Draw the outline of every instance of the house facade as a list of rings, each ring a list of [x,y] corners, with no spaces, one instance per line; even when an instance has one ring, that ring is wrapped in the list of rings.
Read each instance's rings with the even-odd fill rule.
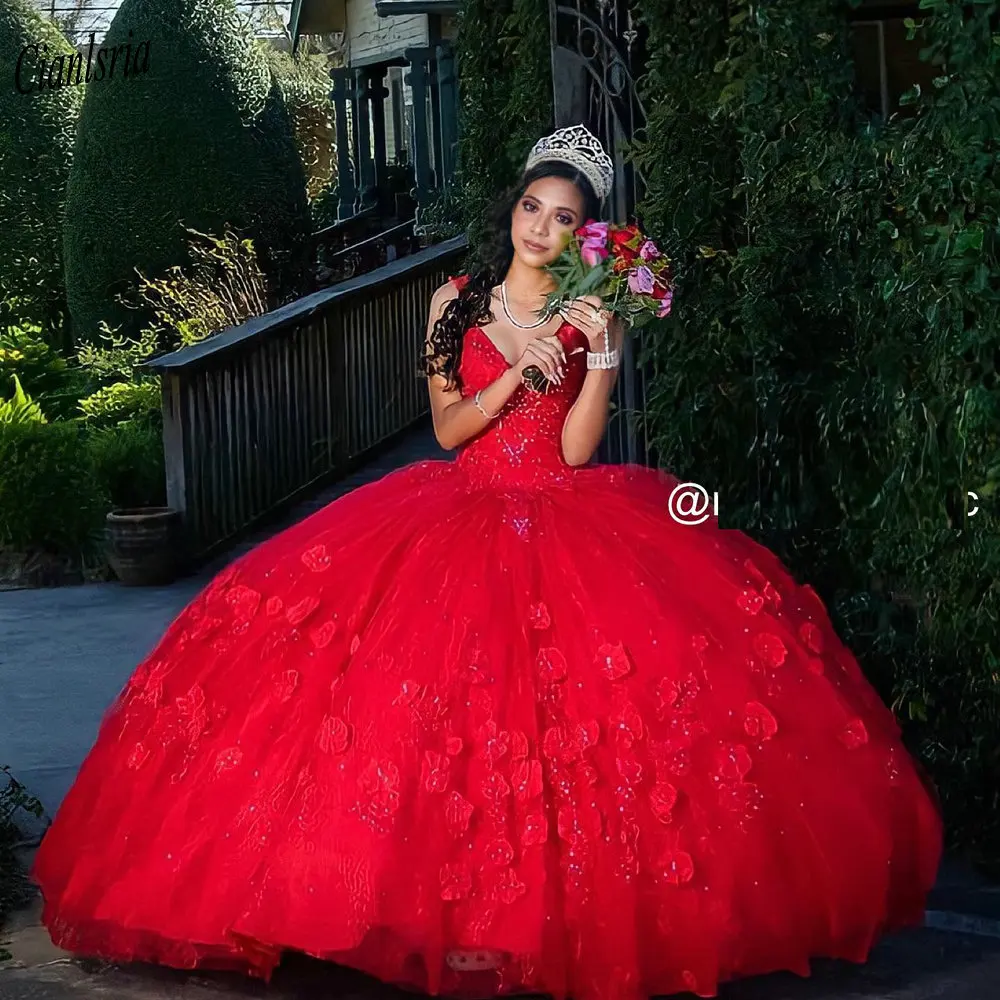
[[[344,67],[331,71],[337,138],[339,184],[337,218],[344,221],[365,212],[398,218],[406,214],[406,201],[412,197],[414,211],[453,184],[457,145],[457,81],[454,46],[460,0],[294,0],[289,27],[296,45],[302,36],[340,34],[344,41]]]

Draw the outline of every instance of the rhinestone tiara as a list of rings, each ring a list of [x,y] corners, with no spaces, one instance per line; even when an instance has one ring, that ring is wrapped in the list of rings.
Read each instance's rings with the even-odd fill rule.
[[[532,149],[526,161],[525,172],[541,162],[556,160],[568,163],[577,168],[590,182],[599,200],[604,200],[611,192],[614,176],[614,164],[598,140],[584,125],[575,125],[560,129],[548,136],[539,139]]]

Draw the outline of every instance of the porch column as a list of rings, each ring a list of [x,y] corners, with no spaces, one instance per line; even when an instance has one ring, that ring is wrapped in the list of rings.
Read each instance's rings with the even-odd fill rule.
[[[333,86],[331,97],[334,105],[338,171],[338,205],[337,216],[338,222],[351,217],[355,214],[355,201],[356,193],[354,172],[351,153],[350,132],[348,117],[348,103],[351,99],[352,90],[349,70],[345,68],[333,68],[330,73]]]
[[[437,84],[439,103],[438,119],[440,131],[439,184],[444,189],[450,188],[453,183],[456,163],[457,125],[457,98],[456,61],[453,47],[450,43],[442,42],[436,48]]]
[[[387,168],[388,164],[386,134],[385,101],[390,92],[385,85],[385,79],[388,67],[382,64],[372,66],[367,69],[367,79],[366,84],[369,101],[374,152],[374,181],[376,196],[380,202],[384,199],[384,193],[387,180]]]
[[[405,50],[404,54],[410,65],[410,69],[405,78],[413,93],[413,158],[415,182],[415,188],[412,194],[419,207],[426,204],[432,190],[427,112],[428,75],[426,62],[431,58],[432,50],[426,47],[416,47]]]
[[[354,111],[354,123],[355,157],[357,161],[360,193],[360,211],[375,207],[377,200],[375,182],[375,170],[370,143],[370,121],[369,114],[371,106],[368,73],[364,68],[355,68],[354,73],[355,94]]]

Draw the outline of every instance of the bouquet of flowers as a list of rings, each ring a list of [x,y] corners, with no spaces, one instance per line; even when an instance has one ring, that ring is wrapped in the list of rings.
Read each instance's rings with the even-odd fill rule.
[[[558,280],[558,287],[547,299],[546,312],[552,315],[567,301],[586,295],[599,295],[609,312],[624,319],[629,326],[641,327],[653,319],[667,316],[671,309],[673,292],[671,260],[634,224],[616,225],[603,222],[589,221],[573,233],[561,255],[547,270]]]

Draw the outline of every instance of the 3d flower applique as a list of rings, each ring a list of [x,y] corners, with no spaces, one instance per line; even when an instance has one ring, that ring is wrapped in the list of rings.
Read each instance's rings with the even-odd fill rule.
[[[694,708],[694,703],[700,691],[700,684],[697,677],[693,672],[682,678],[664,677],[658,683],[656,692],[658,703],[658,713],[661,720],[668,712],[687,713],[692,712]]]
[[[820,628],[813,622],[809,621],[804,621],[799,628],[799,637],[808,650],[816,654],[821,654],[824,650],[824,635]]]
[[[521,759],[513,762],[511,769],[511,780],[515,798],[525,804],[543,793],[543,769],[540,761],[536,759]]]
[[[298,688],[300,677],[298,671],[291,669],[281,671],[276,675],[275,682],[275,689],[279,702],[287,702],[294,694]]]
[[[235,618],[242,621],[247,621],[253,618],[259,607],[262,597],[259,592],[245,585],[239,584],[230,588],[225,594],[225,602],[230,607]]]
[[[221,774],[234,769],[239,766],[243,759],[243,751],[238,747],[230,747],[219,752],[216,758],[214,768],[216,774]]]
[[[857,718],[850,721],[842,730],[839,737],[842,743],[849,749],[857,749],[869,742],[869,735],[863,720]]]
[[[501,837],[493,839],[485,848],[485,856],[487,861],[492,865],[496,867],[505,868],[510,865],[514,857],[514,850],[508,839]]]
[[[426,791],[433,794],[446,792],[449,784],[451,775],[451,759],[445,754],[431,750],[425,750],[421,771],[421,779],[423,787]]]
[[[538,630],[543,630],[548,629],[551,625],[551,617],[547,605],[543,602],[537,602],[532,604],[529,613],[529,623],[532,628]]]
[[[650,808],[654,815],[661,823],[670,824],[673,820],[673,814],[678,798],[678,791],[674,785],[663,781],[655,783],[650,790],[648,799]]]
[[[735,780],[740,781],[748,774],[752,767],[752,759],[746,747],[741,744],[722,746],[716,756],[716,775],[725,780]]]
[[[767,707],[756,701],[751,701],[745,705],[744,729],[748,736],[764,741],[770,739],[776,734],[778,727],[776,719]]]
[[[291,625],[297,626],[305,622],[310,615],[319,607],[319,599],[314,595],[307,595],[294,604],[288,607],[285,614],[286,621]]]
[[[632,671],[632,664],[623,644],[619,642],[614,644],[604,643],[598,649],[596,655],[597,663],[608,678],[614,681],[619,680],[629,675]]]
[[[757,615],[762,609],[764,605],[764,598],[758,591],[752,588],[745,588],[737,595],[736,602],[738,608],[750,615]]]
[[[667,852],[661,860],[660,867],[663,877],[669,884],[680,885],[690,882],[694,875],[694,863],[690,854],[682,850],[675,849]]]
[[[329,619],[316,627],[311,629],[309,633],[311,642],[316,649],[324,649],[333,639],[337,631],[337,624],[333,619]]]
[[[440,897],[446,901],[452,901],[464,899],[470,894],[472,887],[472,874],[468,865],[463,862],[444,864],[440,870]]]
[[[350,745],[351,735],[351,727],[341,717],[332,717],[328,715],[322,720],[317,737],[318,746],[325,753],[333,755],[343,755]]]
[[[483,796],[494,805],[498,805],[511,794],[512,789],[505,777],[499,771],[491,771],[483,780],[480,787]]]
[[[491,719],[483,727],[481,735],[483,742],[481,754],[488,766],[492,768],[510,751],[510,733],[505,730],[500,730],[495,721]]]
[[[303,552],[300,558],[303,565],[312,572],[316,573],[323,572],[329,569],[332,563],[331,557],[328,552],[326,546],[322,544],[318,544],[309,548]]]
[[[527,892],[527,886],[519,877],[513,868],[508,867],[499,874],[495,884],[496,892],[499,899],[506,904],[512,904]]]
[[[445,814],[446,822],[453,835],[458,836],[465,832],[468,828],[472,817],[475,811],[475,807],[457,791],[453,790],[449,794],[445,803]]]
[[[525,848],[541,845],[547,841],[549,834],[548,821],[542,811],[538,810],[529,813],[525,816],[521,836],[521,845]]]
[[[787,649],[783,641],[775,634],[763,632],[754,636],[752,643],[754,651],[766,664],[774,668],[782,666],[787,658]]]
[[[536,662],[540,677],[545,681],[553,683],[565,680],[568,674],[568,667],[566,659],[562,651],[555,647],[550,646],[539,649]]]

